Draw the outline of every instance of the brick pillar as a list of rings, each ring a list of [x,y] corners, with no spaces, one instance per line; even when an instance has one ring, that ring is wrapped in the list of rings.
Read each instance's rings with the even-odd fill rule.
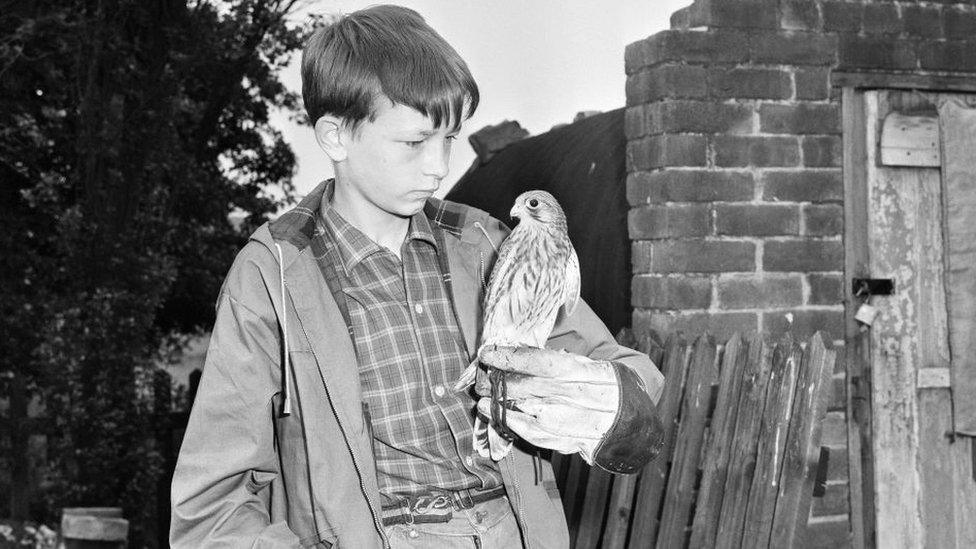
[[[683,331],[691,335],[708,330],[721,339],[733,332],[777,334],[789,328],[801,338],[819,329],[838,339],[844,338],[842,128],[839,86],[976,92],[976,2],[922,2],[879,0],[700,0],[673,15],[671,28],[626,48],[627,109],[629,230],[632,239],[634,328],[636,333]],[[851,543],[846,461],[831,459],[826,496],[815,499],[805,539],[809,546],[843,546]],[[824,421],[822,443],[841,457],[846,449],[843,371],[834,377],[836,396]]]
[[[842,338],[841,274],[843,269],[841,142],[840,106],[829,87],[829,70],[838,57],[836,35],[785,30],[820,14],[814,2],[798,3],[782,11],[775,2],[698,2],[672,16],[672,28],[629,46],[626,51],[627,89],[628,186],[634,274],[632,289],[635,330],[699,332],[708,330],[720,337],[731,333],[784,332],[790,325],[801,336],[823,328]]]
[[[629,46],[626,51],[627,90],[628,190],[634,273],[632,288],[635,330],[702,332],[708,330],[721,337],[733,331],[779,333],[789,328],[801,336],[823,329],[835,338],[843,338],[842,275],[843,263],[843,183],[839,94],[832,84],[970,91],[976,67],[976,5],[972,2],[894,2],[887,0],[699,0],[672,15],[672,28]]]

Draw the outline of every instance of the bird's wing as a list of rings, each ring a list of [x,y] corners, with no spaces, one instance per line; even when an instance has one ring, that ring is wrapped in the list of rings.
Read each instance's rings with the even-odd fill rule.
[[[578,257],[574,249],[571,246],[566,268],[564,287],[564,301],[567,316],[572,314],[579,302],[581,282],[580,275],[580,269]]]
[[[499,252],[499,256],[493,268],[486,293],[484,308],[486,314],[481,344],[513,344],[520,341],[519,333],[523,328],[525,317],[532,307],[531,294],[521,289],[525,279],[523,271],[524,262],[519,249],[520,238],[514,233],[504,242]]]

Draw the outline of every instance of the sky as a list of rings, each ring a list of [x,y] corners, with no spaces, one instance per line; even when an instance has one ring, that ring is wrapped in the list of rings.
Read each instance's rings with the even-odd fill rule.
[[[465,59],[480,89],[480,104],[474,116],[466,122],[455,145],[449,174],[436,195],[443,196],[471,164],[475,156],[466,138],[480,128],[507,120],[516,120],[533,135],[546,132],[556,124],[571,122],[577,111],[611,111],[625,105],[624,49],[626,45],[668,28],[670,14],[689,4],[692,0],[615,0],[600,3],[588,0],[401,0],[397,3],[418,11]],[[322,180],[332,176],[331,164],[315,143],[311,128],[290,122],[286,113],[277,113],[272,122],[282,131],[298,157],[298,169],[294,181],[299,195],[304,195]],[[378,3],[374,0],[312,0],[293,18],[299,22],[312,14],[346,13]],[[296,57],[281,76],[290,89],[300,92],[300,55]]]

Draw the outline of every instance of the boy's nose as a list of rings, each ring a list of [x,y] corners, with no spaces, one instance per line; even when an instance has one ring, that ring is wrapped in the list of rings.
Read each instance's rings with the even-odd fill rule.
[[[442,179],[447,176],[449,168],[450,150],[450,143],[444,143],[443,145],[437,144],[432,144],[433,146],[429,147],[424,160],[424,174],[438,179]]]

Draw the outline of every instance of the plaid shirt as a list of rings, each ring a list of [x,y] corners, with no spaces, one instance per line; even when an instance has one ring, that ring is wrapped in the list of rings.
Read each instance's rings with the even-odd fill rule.
[[[336,211],[324,203],[316,237],[326,239],[331,246],[314,246],[329,255],[318,260],[332,261],[342,281],[360,370],[359,375],[370,418],[380,494],[387,504],[407,496],[429,492],[431,488],[451,490],[500,487],[502,480],[496,464],[472,451],[472,435],[476,401],[466,393],[455,393],[451,388],[469,361],[463,340],[439,266],[437,244],[430,223],[422,212],[413,216],[399,259],[391,251],[376,244],[340,216]]]

